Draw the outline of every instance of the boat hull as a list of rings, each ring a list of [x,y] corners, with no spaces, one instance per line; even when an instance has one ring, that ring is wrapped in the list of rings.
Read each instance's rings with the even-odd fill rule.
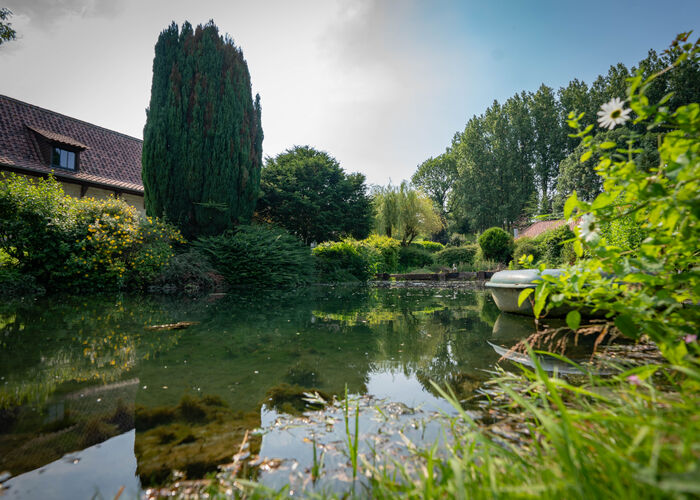
[[[532,305],[529,299],[524,301],[521,305],[518,305],[518,298],[523,289],[531,288],[534,289],[536,285],[527,285],[495,286],[487,282],[486,287],[490,289],[493,299],[500,311],[505,312],[525,315],[534,316]]]

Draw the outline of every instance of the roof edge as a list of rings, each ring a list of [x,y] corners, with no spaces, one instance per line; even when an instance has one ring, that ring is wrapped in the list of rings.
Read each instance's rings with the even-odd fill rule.
[[[51,175],[59,181],[70,182],[81,185],[126,193],[135,195],[144,196],[144,189],[135,189],[110,183],[110,179],[103,178],[106,182],[100,182],[83,179],[73,176],[64,174],[55,170],[49,172],[45,172],[26,167],[19,165],[9,165],[4,163],[0,163],[0,171],[5,170],[20,174],[29,175],[45,178]]]
[[[87,125],[91,127],[98,128],[107,132],[129,139],[143,143],[143,140],[102,126],[73,117],[36,105],[15,98],[0,94],[0,98],[4,98],[11,101],[48,113],[59,116],[65,119],[67,119]]]

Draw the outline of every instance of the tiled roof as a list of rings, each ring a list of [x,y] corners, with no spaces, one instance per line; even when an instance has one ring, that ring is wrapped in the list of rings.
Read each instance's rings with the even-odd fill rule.
[[[556,228],[561,226],[565,224],[565,220],[548,220],[546,221],[540,221],[536,222],[525,229],[521,233],[520,230],[517,239],[524,237],[529,237],[533,238],[545,232]],[[574,222],[569,223],[569,227],[573,230],[576,224],[575,220]]]
[[[141,170],[142,141],[138,139],[8,97],[0,95],[0,165],[17,170],[45,174],[53,172],[56,178],[71,181],[101,185],[106,188],[143,193]],[[79,166],[77,172],[56,168],[51,168],[47,160],[42,157],[35,133],[47,141],[79,149]]]
[[[48,140],[60,143],[68,146],[72,146],[83,150],[89,147],[69,137],[49,131],[38,128],[25,123],[27,127],[43,137]]]

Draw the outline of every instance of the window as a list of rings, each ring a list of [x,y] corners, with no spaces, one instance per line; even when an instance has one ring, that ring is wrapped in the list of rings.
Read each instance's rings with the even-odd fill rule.
[[[65,150],[58,147],[53,147],[52,156],[52,166],[61,168],[69,170],[76,170],[76,153],[72,151]]]

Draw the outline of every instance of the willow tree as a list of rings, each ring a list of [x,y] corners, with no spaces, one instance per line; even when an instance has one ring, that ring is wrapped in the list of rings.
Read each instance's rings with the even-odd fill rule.
[[[426,195],[412,187],[408,182],[404,181],[399,187],[390,185],[386,187],[377,189],[374,194],[373,200],[375,208],[375,228],[378,234],[400,239],[402,245],[409,245],[418,235],[429,236],[441,230],[443,226],[440,216],[436,211],[433,201]]]
[[[151,96],[144,133],[142,168],[146,210],[149,215],[165,217],[178,225],[186,236],[211,235],[249,221],[256,204],[259,187],[263,137],[259,95],[253,101],[249,71],[242,52],[228,36],[222,38],[215,24],[211,21],[194,29],[186,21],[180,30],[174,22],[161,33],[155,47]]]

